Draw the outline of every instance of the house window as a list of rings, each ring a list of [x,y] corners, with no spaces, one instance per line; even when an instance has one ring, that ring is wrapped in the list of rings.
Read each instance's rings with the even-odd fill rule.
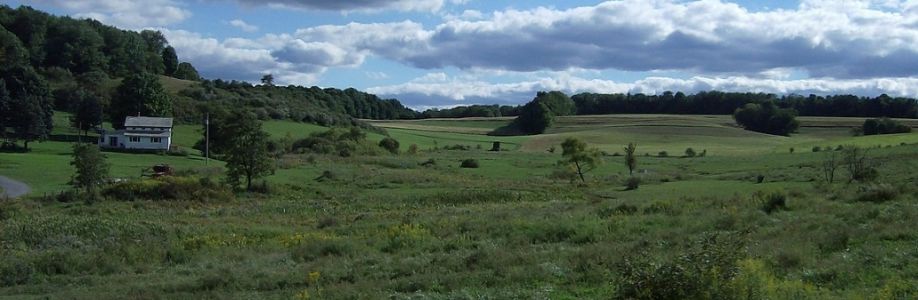
[[[140,137],[133,136],[129,138],[130,142],[140,142]]]
[[[151,137],[151,143],[161,143],[161,138],[159,137]]]

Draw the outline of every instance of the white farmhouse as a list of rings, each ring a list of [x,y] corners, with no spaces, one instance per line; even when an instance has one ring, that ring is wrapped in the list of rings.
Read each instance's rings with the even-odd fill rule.
[[[100,147],[109,149],[144,150],[169,150],[171,145],[173,122],[173,118],[143,117],[132,117],[128,116],[124,122],[125,129],[112,131],[102,131],[100,137],[99,143]]]

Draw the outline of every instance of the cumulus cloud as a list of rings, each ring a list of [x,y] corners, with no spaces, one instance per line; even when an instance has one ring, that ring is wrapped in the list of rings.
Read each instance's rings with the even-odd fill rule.
[[[815,94],[819,95],[834,94],[877,95],[884,93],[894,96],[902,96],[913,97],[918,96],[918,77],[859,79],[836,79],[826,78],[794,80],[739,76],[713,77],[707,76],[697,76],[686,79],[663,77],[650,77],[632,82],[618,82],[611,80],[582,78],[562,72],[549,72],[540,77],[508,83],[492,83],[472,77],[464,76],[451,77],[443,73],[431,73],[402,84],[368,88],[369,92],[388,97],[397,97],[411,107],[426,107],[492,103],[520,104],[530,100],[538,91],[559,90],[571,94],[587,92],[598,93],[634,93],[659,94],[668,91],[682,91],[688,93],[715,90],[733,92],[757,92],[781,94]]]
[[[37,0],[38,3],[45,3],[60,7],[73,13],[73,17],[95,19],[107,24],[115,25],[122,28],[137,29],[152,26],[164,26],[181,22],[192,16],[191,12],[184,8],[184,4],[171,0]]]
[[[265,5],[275,7],[280,7],[313,10],[350,11],[371,11],[388,10],[411,11],[439,11],[444,5],[444,0],[352,0],[348,1],[334,0],[235,0],[245,5]],[[453,0],[453,4],[457,1]]]
[[[311,41],[329,41],[344,49],[364,51],[419,68],[434,69],[449,67],[520,71],[561,70],[572,68],[627,70],[631,71],[680,70],[711,74],[753,74],[777,69],[798,68],[815,77],[864,78],[883,76],[897,77],[918,75],[918,15],[912,1],[840,1],[804,0],[798,9],[751,12],[736,4],[718,1],[622,0],[563,10],[544,8],[498,11],[486,17],[470,11],[466,16],[447,16],[445,22],[432,28],[425,28],[413,22],[310,27],[297,31],[296,37]]]
[[[238,28],[243,31],[246,32],[257,32],[259,29],[259,27],[254,25],[249,24],[246,22],[242,20],[238,19],[234,19],[226,23],[232,26]]]

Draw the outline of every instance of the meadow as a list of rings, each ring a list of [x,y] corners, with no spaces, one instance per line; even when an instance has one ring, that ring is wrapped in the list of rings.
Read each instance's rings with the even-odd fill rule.
[[[912,299],[918,297],[918,189],[918,133],[855,138],[849,132],[862,118],[801,118],[801,132],[786,138],[742,131],[726,116],[611,115],[563,117],[545,135],[495,138],[487,133],[510,122],[509,118],[372,122],[401,143],[401,155],[343,157],[309,154],[288,154],[274,174],[266,178],[268,193],[236,193],[230,196],[169,199],[117,198],[94,202],[61,202],[50,196],[65,188],[71,175],[69,142],[55,141],[34,144],[32,153],[0,153],[0,174],[29,183],[35,191],[26,199],[0,200],[0,298],[137,299],[213,298],[218,299],[533,299],[591,299],[614,298],[663,299]],[[220,180],[216,160],[207,166],[193,149],[188,156],[107,153],[115,177],[139,180],[140,168],[157,163],[169,163],[205,187]],[[871,183],[849,183],[841,167],[834,183],[825,183],[821,166],[827,157],[852,144],[867,148],[870,159],[878,164],[879,177]],[[587,175],[587,183],[574,182],[562,172],[560,142],[574,136],[603,151],[604,163]],[[274,139],[289,135],[298,139],[327,128],[294,122],[270,121],[263,125]],[[639,188],[630,191],[624,187],[629,175],[622,155],[625,144],[637,143]],[[177,126],[175,143],[189,149],[200,136],[200,126]],[[479,168],[459,168],[461,160],[477,159]],[[683,157],[688,147],[705,156]],[[367,139],[376,142],[384,135],[370,132]],[[421,151],[413,155],[405,152],[412,143]],[[487,151],[499,140],[504,151]],[[74,133],[63,127],[55,130],[62,135]],[[443,150],[455,145],[467,146],[460,150]]]

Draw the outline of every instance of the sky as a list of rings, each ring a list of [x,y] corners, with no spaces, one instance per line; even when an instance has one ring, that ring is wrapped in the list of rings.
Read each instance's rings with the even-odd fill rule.
[[[918,0],[851,0],[751,1],[704,0],[698,1],[656,0],[584,1],[503,0],[37,0],[1,2],[11,6],[27,5],[59,15],[94,19],[126,29],[154,29],[162,31],[183,61],[190,61],[205,78],[257,82],[265,74],[273,74],[276,84],[345,88],[352,87],[399,101],[417,109],[475,104],[522,104],[532,99],[539,90],[559,90],[568,93],[661,93],[665,91],[695,92],[709,90],[787,94],[850,94],[918,97]]]

